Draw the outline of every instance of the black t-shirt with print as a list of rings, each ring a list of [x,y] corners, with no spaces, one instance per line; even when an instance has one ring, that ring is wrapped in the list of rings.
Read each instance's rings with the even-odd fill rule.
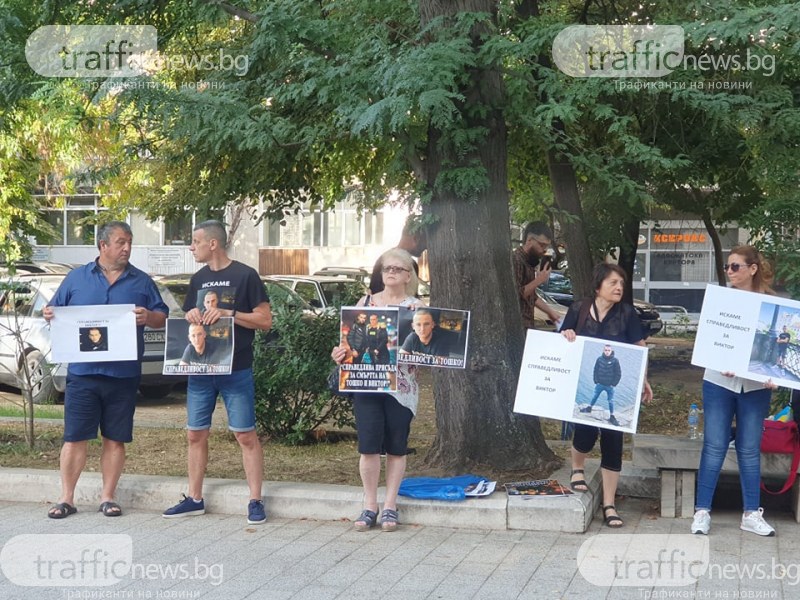
[[[254,269],[244,264],[234,260],[228,267],[214,272],[206,265],[191,277],[189,290],[184,301],[183,310],[187,312],[193,308],[199,308],[203,313],[206,293],[213,289],[217,294],[217,308],[249,313],[257,306],[269,300],[263,283]],[[255,330],[235,325],[234,332],[234,352],[232,370],[234,371],[251,368],[253,360],[253,346]]]

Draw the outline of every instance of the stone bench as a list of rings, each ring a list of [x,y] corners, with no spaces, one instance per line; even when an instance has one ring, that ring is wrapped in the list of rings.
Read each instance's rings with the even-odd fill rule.
[[[645,434],[636,434],[633,439],[633,465],[637,467],[658,469],[661,485],[660,496],[662,517],[691,517],[694,512],[696,483],[696,476],[700,461],[703,440],[691,440],[686,437]],[[761,454],[762,476],[784,482],[791,466],[791,455],[773,454]],[[800,476],[791,489],[791,505],[796,521],[800,524]],[[738,464],[735,451],[732,447],[728,452],[722,468],[722,473],[738,474]]]

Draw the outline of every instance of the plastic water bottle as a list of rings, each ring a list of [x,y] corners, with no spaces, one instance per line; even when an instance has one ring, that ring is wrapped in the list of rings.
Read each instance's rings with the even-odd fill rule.
[[[699,422],[699,410],[696,404],[692,403],[689,410],[688,415],[688,438],[694,440],[699,438],[698,426]]]

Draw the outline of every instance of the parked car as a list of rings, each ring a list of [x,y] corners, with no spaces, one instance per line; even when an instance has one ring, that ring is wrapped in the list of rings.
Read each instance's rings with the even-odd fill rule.
[[[27,273],[34,274],[65,274],[70,272],[77,265],[63,263],[45,262],[21,262],[14,264],[14,268],[17,273],[23,274]],[[0,263],[0,273],[7,276],[9,272],[9,266],[4,263]]]
[[[558,315],[560,320],[564,319],[569,309],[556,301],[549,293],[537,289],[537,296],[543,300]],[[555,323],[541,310],[537,307],[534,307],[534,328],[542,330],[555,330]]]
[[[363,268],[357,267],[325,267],[312,274],[316,276],[326,276],[341,277],[358,281],[362,283],[365,287],[369,287],[371,272]]]
[[[560,304],[569,307],[574,300],[572,290],[571,280],[561,272],[552,271],[549,280],[538,288],[537,294],[539,290],[547,293]],[[659,332],[662,328],[663,324],[659,313],[653,304],[638,299],[634,299],[633,304],[642,325],[642,330],[644,339]]]
[[[656,306],[663,322],[663,334],[678,333],[696,332],[698,327],[699,317],[698,313],[689,313],[685,307],[674,305],[660,305]]]
[[[53,296],[63,280],[64,275],[27,274],[20,271],[16,276],[3,278],[0,282],[0,383],[19,389],[25,385],[24,366],[26,362],[31,374],[31,387],[34,404],[53,402],[57,394],[66,390],[66,365],[49,363],[48,358],[51,352],[50,329],[42,314],[44,308]],[[15,335],[20,332],[20,339]]]
[[[289,275],[271,275],[270,279],[284,284],[299,295],[314,308],[323,309],[353,302],[367,293],[366,287],[358,280],[342,277],[314,275],[307,276]]]

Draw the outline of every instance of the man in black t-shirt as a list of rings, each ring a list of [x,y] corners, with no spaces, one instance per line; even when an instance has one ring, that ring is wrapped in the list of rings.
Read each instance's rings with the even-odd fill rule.
[[[186,348],[180,361],[180,365],[216,365],[223,361],[222,355],[224,348],[223,344],[212,337],[208,337],[205,326],[200,324],[189,324],[188,337],[190,341]]]
[[[208,459],[208,442],[211,419],[218,395],[222,394],[228,417],[229,429],[233,431],[242,450],[245,473],[250,493],[248,509],[248,524],[265,523],[266,515],[262,499],[263,457],[261,445],[255,430],[254,386],[252,368],[255,330],[270,330],[272,320],[268,296],[257,272],[250,267],[229,258],[226,251],[227,233],[219,221],[206,221],[195,226],[190,249],[196,261],[207,264],[192,276],[183,308],[186,312],[186,320],[193,325],[211,325],[223,317],[232,317],[234,325],[234,347],[232,371],[229,375],[190,375],[187,393],[187,416],[189,492],[181,502],[165,511],[162,516],[169,518],[205,514],[202,490]],[[216,301],[211,301],[210,290],[216,294]]]
[[[412,324],[413,331],[406,338],[400,351],[406,353],[414,353],[448,357],[450,353],[450,337],[437,326],[432,313],[426,309],[416,309],[414,313]]]

